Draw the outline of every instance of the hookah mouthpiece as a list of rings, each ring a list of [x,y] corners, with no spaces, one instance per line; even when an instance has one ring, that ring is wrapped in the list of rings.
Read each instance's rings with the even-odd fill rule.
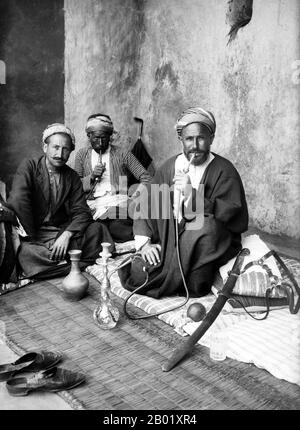
[[[195,157],[195,153],[193,153],[191,159],[190,159],[188,164],[186,168],[182,171],[184,171],[184,173],[188,173],[189,171],[190,166],[192,162]]]

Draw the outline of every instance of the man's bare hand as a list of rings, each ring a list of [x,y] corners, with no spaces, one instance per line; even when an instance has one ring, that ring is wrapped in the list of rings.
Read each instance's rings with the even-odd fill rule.
[[[59,261],[64,259],[66,255],[68,248],[70,240],[73,234],[69,231],[65,231],[57,238],[51,249],[50,259],[55,261]]]
[[[91,175],[91,179],[94,181],[97,178],[101,178],[103,174],[106,169],[106,163],[100,163],[96,165]]]
[[[142,249],[141,252],[140,250],[143,259],[147,262],[152,265],[156,265],[160,262],[160,258],[161,246],[162,245],[156,244],[147,243]]]

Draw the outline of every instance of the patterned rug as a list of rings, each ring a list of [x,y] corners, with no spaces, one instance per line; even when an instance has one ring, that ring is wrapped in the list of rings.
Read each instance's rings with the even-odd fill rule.
[[[0,297],[0,318],[8,345],[20,355],[27,351],[44,349],[60,351],[65,355],[61,367],[82,372],[86,375],[87,380],[85,384],[67,392],[59,393],[74,409],[109,410],[188,410],[221,409],[238,410],[243,409],[257,410],[268,409],[273,410],[300,409],[299,386],[275,378],[267,372],[252,365],[227,358],[224,362],[214,362],[209,357],[209,349],[198,344],[187,358],[169,373],[162,372],[161,367],[183,339],[172,327],[157,318],[135,321],[126,319],[123,310],[123,298],[113,295],[114,300],[119,309],[121,317],[116,328],[112,330],[101,330],[93,321],[92,314],[97,302],[99,291],[99,284],[93,277],[86,275],[90,281],[89,294],[79,302],[70,302],[63,299],[61,291],[61,279],[34,283]],[[134,315],[140,315],[144,312],[129,303],[129,312]]]

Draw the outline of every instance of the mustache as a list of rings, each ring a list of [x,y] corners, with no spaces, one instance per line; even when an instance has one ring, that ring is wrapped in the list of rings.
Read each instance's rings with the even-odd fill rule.
[[[193,153],[198,154],[205,154],[209,151],[205,150],[192,150],[187,153],[189,154],[195,154]]]
[[[97,148],[101,147],[104,147],[109,145],[109,142],[105,142],[101,143],[100,142],[97,144],[93,146],[96,146]]]

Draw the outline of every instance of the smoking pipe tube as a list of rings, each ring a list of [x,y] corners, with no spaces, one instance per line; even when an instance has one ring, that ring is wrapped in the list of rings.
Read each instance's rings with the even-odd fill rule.
[[[197,342],[205,333],[213,323],[220,313],[233,290],[234,287],[241,270],[245,256],[250,254],[249,248],[243,248],[237,256],[235,262],[226,282],[223,288],[220,292],[214,304],[203,320],[200,325],[192,334],[192,335],[177,348],[167,363],[162,366],[162,371],[169,371],[192,350],[193,347]]]
[[[89,193],[88,192],[87,200],[91,199],[95,199],[94,194],[96,187],[101,178],[97,177],[96,176],[95,181]],[[98,164],[102,163],[102,152],[100,148],[98,160]],[[100,140],[102,144],[101,137],[100,139]]]

